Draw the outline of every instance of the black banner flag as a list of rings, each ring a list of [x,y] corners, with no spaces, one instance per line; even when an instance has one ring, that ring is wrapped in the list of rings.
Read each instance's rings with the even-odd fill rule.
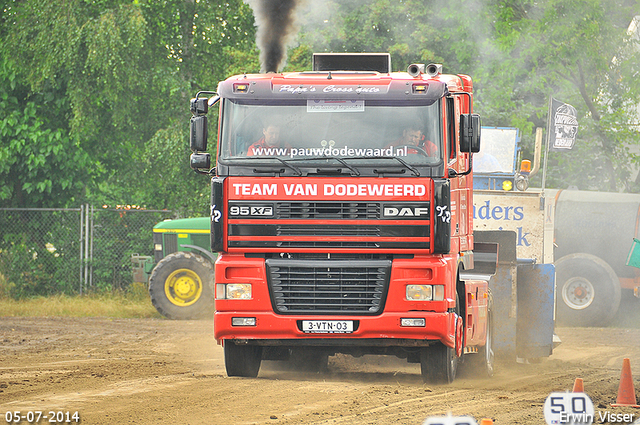
[[[572,106],[552,98],[551,98],[549,114],[549,120],[551,124],[549,131],[549,150],[558,152],[572,149],[575,142],[578,128],[577,113],[576,109]]]

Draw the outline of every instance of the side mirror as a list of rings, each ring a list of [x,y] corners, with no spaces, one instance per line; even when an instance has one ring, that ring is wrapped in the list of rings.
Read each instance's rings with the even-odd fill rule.
[[[191,99],[190,104],[190,109],[191,113],[195,116],[202,115],[206,115],[208,112],[209,102],[208,104],[208,99],[203,97],[204,98],[195,98]]]
[[[211,163],[211,158],[209,153],[193,153],[190,157],[190,164],[191,168],[196,170],[200,169],[204,169],[209,170]]]
[[[203,115],[199,116],[195,116],[191,117],[190,124],[190,148],[192,152],[207,151],[207,117]]]
[[[480,116],[477,114],[461,114],[460,119],[460,148],[461,152],[467,152],[476,153],[480,151],[480,139],[481,125]]]

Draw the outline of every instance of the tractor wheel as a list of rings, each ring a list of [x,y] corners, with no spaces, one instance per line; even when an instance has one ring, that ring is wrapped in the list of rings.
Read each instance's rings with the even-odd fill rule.
[[[236,345],[232,340],[224,340],[224,347],[225,368],[228,376],[250,377],[254,378],[257,377],[261,364],[263,347],[254,345]]]
[[[557,320],[559,324],[570,326],[604,326],[612,320],[616,313],[620,304],[621,294],[619,279],[610,265],[600,258],[590,254],[582,253],[574,253],[563,257],[555,262],[557,295]]]
[[[202,318],[212,314],[214,301],[212,288],[214,272],[211,262],[200,256],[190,252],[176,252],[165,257],[156,265],[151,274],[149,282],[149,291],[152,303],[159,313],[170,319],[185,320]]]

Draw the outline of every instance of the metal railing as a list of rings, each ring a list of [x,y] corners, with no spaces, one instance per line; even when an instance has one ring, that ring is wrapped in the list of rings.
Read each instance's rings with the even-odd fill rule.
[[[80,208],[57,209],[53,208],[33,209],[22,209],[8,208],[0,209],[0,295],[15,297],[61,293],[84,293],[88,291],[125,289],[132,281],[132,256],[153,255],[152,229],[155,224],[167,218],[173,218],[173,213],[169,211],[135,209],[130,207],[118,208],[98,208],[83,204]]]

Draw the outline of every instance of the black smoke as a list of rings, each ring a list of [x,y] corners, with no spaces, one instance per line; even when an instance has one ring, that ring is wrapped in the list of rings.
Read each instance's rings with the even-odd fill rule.
[[[286,62],[287,50],[288,45],[293,41],[295,35],[298,30],[296,15],[296,9],[306,0],[244,0],[252,7],[257,27],[257,31],[256,42],[260,51],[261,72],[277,72],[283,68]]]

